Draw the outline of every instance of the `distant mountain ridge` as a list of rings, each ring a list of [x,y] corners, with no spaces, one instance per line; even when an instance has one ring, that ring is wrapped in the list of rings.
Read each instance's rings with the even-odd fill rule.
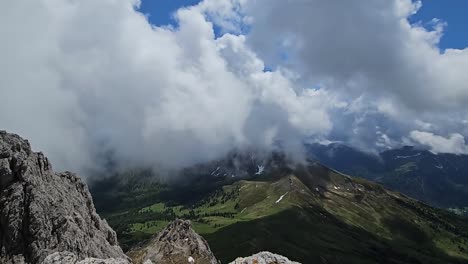
[[[468,225],[466,221],[444,210],[436,209],[364,179],[343,175],[313,160],[302,163],[293,162],[281,153],[257,156],[250,153],[236,153],[211,162],[200,164],[181,170],[182,183],[169,185],[162,182],[153,181],[149,185],[147,175],[135,173],[122,173],[95,183],[91,190],[100,210],[119,235],[119,240],[126,249],[145,247],[152,237],[174,219],[181,218],[190,220],[194,230],[205,238],[216,258],[224,263],[230,262],[240,256],[248,256],[260,251],[269,251],[278,253],[292,260],[304,263],[452,263],[468,263]],[[109,207],[114,201],[122,201],[120,208]]]
[[[326,165],[343,173],[364,178],[381,183],[388,188],[408,195],[414,198],[438,207],[468,207],[468,155],[444,154],[435,154],[429,151],[408,146],[397,149],[383,151],[377,155],[366,153],[354,148],[337,143],[327,145],[315,144],[307,145],[308,155]]]

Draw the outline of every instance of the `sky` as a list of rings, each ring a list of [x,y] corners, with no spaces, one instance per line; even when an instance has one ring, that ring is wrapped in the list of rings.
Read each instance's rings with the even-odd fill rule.
[[[435,17],[447,23],[443,36],[438,46],[443,50],[450,48],[465,48],[468,44],[468,31],[466,27],[468,24],[468,16],[466,16],[466,10],[468,10],[468,2],[464,0],[452,0],[448,1],[432,0],[422,0],[422,6],[418,12],[409,18],[410,23],[420,23],[429,29],[432,27],[432,21]],[[139,10],[148,16],[149,22],[157,26],[168,25],[176,25],[175,21],[172,16],[175,11],[180,8],[190,6],[199,3],[201,0],[142,0]]]
[[[299,156],[304,142],[341,142],[372,153],[409,144],[424,147],[436,153],[468,154],[468,74],[468,45],[464,27],[466,20],[462,13],[466,6],[465,1],[358,0],[354,1],[322,0],[205,0],[201,1],[75,0],[5,1],[0,4],[0,92],[5,99],[0,106],[0,127],[29,139],[34,149],[44,151],[58,170],[73,170],[85,175],[90,171],[105,170],[110,163],[124,167],[147,166],[178,168],[218,158],[235,149],[252,148],[270,150],[281,146],[286,152]]]
[[[439,45],[441,49],[452,48],[459,48],[457,49],[465,48],[468,44],[468,32],[466,28],[468,24],[468,18],[466,15],[466,10],[468,10],[468,2],[464,0],[452,0],[448,1],[430,0],[424,0],[421,9],[409,20],[415,23],[421,21],[422,23],[427,25],[433,18],[437,18],[447,23],[447,25],[444,31],[444,35],[441,40]]]
[[[176,25],[176,22],[173,17],[173,13],[178,9],[182,7],[185,7],[197,4],[201,1],[199,0],[145,0],[141,2],[139,10],[146,15],[148,15],[148,19],[150,23],[157,26],[170,25]]]

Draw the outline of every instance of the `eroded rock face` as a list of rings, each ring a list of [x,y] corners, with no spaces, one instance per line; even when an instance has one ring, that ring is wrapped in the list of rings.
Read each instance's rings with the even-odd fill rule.
[[[217,261],[210,249],[206,241],[191,228],[191,222],[187,220],[175,220],[169,224],[166,228],[161,231],[150,241],[146,247],[130,252],[129,255],[133,259],[134,263],[139,264],[141,263],[146,264],[158,263],[177,264],[191,263],[202,264],[217,264]]]
[[[21,263],[41,263],[50,255],[61,252],[64,258],[59,262],[45,262],[50,263],[123,263],[123,262],[92,262],[91,258],[122,260],[126,263],[128,258],[124,254],[118,244],[115,232],[97,215],[89,192],[85,183],[74,174],[69,172],[59,173],[54,173],[48,159],[41,153],[32,152],[29,142],[16,135],[0,131],[0,263],[12,264]],[[89,262],[77,262],[87,259]]]
[[[256,254],[249,257],[243,258],[238,258],[234,261],[229,264],[301,264],[298,262],[290,261],[288,258],[275,254],[268,252],[261,252]]]
[[[84,260],[78,261],[78,259],[76,255],[72,253],[68,252],[56,252],[46,257],[44,261],[40,264],[64,264],[62,263],[70,264],[128,264],[128,260],[124,259],[108,258],[108,259],[86,258]]]

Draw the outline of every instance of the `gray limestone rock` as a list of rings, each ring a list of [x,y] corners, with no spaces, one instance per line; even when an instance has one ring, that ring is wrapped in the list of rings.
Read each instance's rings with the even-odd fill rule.
[[[127,260],[118,244],[115,232],[96,213],[91,196],[85,183],[74,174],[69,172],[59,173],[54,173],[48,159],[41,153],[32,152],[29,142],[14,134],[0,131],[0,263],[29,263],[33,264],[40,263],[48,256],[56,252],[70,252],[78,262],[89,258],[99,258],[103,259],[112,258]],[[86,262],[90,263],[108,263],[106,262]]]
[[[108,259],[86,258],[84,260],[78,261],[78,259],[76,255],[72,253],[68,252],[56,252],[46,257],[44,261],[40,264],[129,264],[128,260],[124,259],[108,258]]]
[[[229,264],[301,264],[298,262],[290,261],[288,258],[275,254],[268,252],[261,252],[256,254],[249,257],[243,258],[238,258],[234,261]]]
[[[139,264],[142,263],[147,264],[156,263],[179,264],[189,263],[206,264],[217,264],[217,261],[210,249],[206,241],[191,228],[191,222],[187,220],[176,220],[170,223],[151,240],[147,246],[129,253],[135,263]]]

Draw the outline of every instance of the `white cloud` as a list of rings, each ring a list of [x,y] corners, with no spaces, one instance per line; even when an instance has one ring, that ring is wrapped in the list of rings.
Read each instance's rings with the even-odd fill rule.
[[[422,124],[431,125],[431,130],[437,133],[446,134],[456,132],[465,133],[468,129],[458,121],[468,118],[466,107],[468,100],[468,76],[464,72],[468,65],[468,49],[448,49],[443,52],[439,50],[438,43],[448,25],[442,20],[432,20],[433,30],[424,29],[421,23],[409,24],[408,17],[416,13],[421,6],[421,1],[400,0],[354,1],[347,2],[314,0],[306,1],[257,0],[245,3],[242,10],[246,15],[254,17],[247,39],[248,45],[269,65],[287,67],[296,71],[305,82],[316,83],[341,100],[347,102],[349,106],[347,110],[333,114],[333,135],[335,140],[344,140],[364,148],[371,146],[380,139],[375,135],[374,124],[379,122],[390,139],[399,139],[413,130],[419,129]],[[349,126],[344,126],[339,123],[349,124],[350,119],[355,121]]]
[[[410,134],[410,138],[419,144],[429,147],[432,152],[437,153],[445,153],[464,154],[468,154],[468,147],[465,143],[465,139],[461,134],[455,133],[446,138],[432,133],[419,131],[412,131]]]
[[[79,170],[102,166],[109,156],[125,165],[144,165],[160,163],[170,166],[185,165],[219,156],[235,147],[253,146],[269,147],[279,140],[292,147],[297,146],[304,138],[345,142],[363,148],[397,146],[396,140],[414,130],[427,129],[436,134],[468,133],[466,125],[458,120],[467,120],[468,84],[468,50],[449,49],[441,53],[437,46],[446,26],[443,21],[434,21],[433,31],[409,23],[407,18],[418,10],[422,3],[408,0],[384,0],[348,2],[333,0],[286,1],[278,0],[204,0],[199,5],[178,10],[174,15],[177,26],[156,27],[149,24],[144,15],[135,10],[139,0],[45,0],[35,1],[3,1],[0,5],[0,91],[5,98],[0,105],[0,122],[4,128],[30,138],[36,150],[44,150],[60,168]],[[222,36],[214,36],[214,26],[221,28]],[[447,140],[459,140],[458,136]]]
[[[19,0],[2,2],[0,10],[0,30],[2,34],[0,45],[0,91],[6,100],[0,106],[0,121],[3,128],[19,133],[30,139],[35,149],[45,151],[59,168],[81,170],[102,165],[109,156],[125,165],[146,165],[161,164],[169,166],[185,165],[219,156],[235,147],[250,146],[270,147],[274,141],[299,142],[303,137],[327,133],[331,126],[322,98],[327,94],[303,90],[281,71],[263,72],[263,61],[245,45],[245,36],[226,35],[219,39],[215,38],[212,24],[206,17],[226,16],[223,4],[212,6],[217,12],[205,17],[203,5],[178,10],[174,16],[179,24],[177,28],[151,26],[143,15],[133,9],[140,3],[135,0],[74,1],[70,0],[46,0],[34,2]],[[25,16],[24,10],[28,10],[29,15]]]
[[[406,19],[416,12],[421,5],[420,1],[400,0],[352,1],[348,2],[315,0],[305,1],[258,0],[249,2],[244,11],[255,18],[248,41],[255,51],[270,64],[287,65],[302,73],[302,77],[314,82],[323,84],[327,87],[349,96],[357,97],[364,93],[378,98],[382,97],[392,99],[393,104],[415,110],[440,111],[448,109],[460,110],[468,101],[468,77],[464,72],[468,65],[468,49],[461,50],[449,49],[441,54],[437,45],[443,33],[445,23],[441,21],[434,22],[434,29],[429,31],[417,24],[412,26]],[[289,53],[285,61],[284,52]],[[389,110],[388,105],[381,110]]]

